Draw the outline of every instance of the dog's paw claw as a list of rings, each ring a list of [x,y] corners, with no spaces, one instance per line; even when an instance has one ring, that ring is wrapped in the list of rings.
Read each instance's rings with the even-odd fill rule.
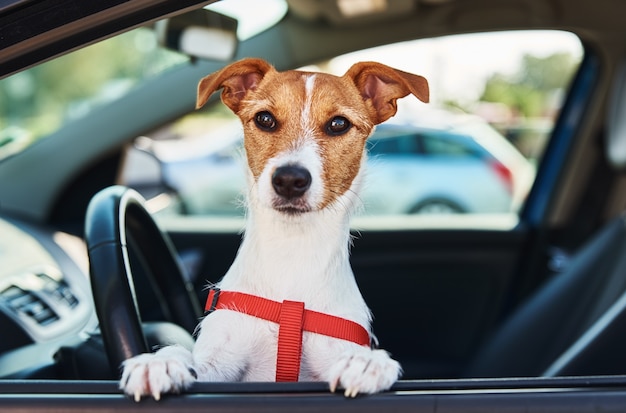
[[[370,394],[389,389],[401,374],[401,369],[399,364],[394,360],[383,350],[372,350],[365,348],[356,351],[347,352],[335,365],[331,370],[331,380],[329,380],[330,389],[334,392],[340,385],[344,390],[344,396],[348,398],[354,398],[360,393]]]
[[[159,401],[164,393],[177,393],[186,388],[197,379],[197,375],[194,369],[181,360],[166,354],[161,355],[157,354],[143,354],[135,357],[124,362],[124,368],[120,384],[120,388],[128,395],[133,397],[135,402],[139,402],[143,396],[152,397],[155,401]]]
[[[354,387],[356,388],[349,388],[345,389],[344,396],[344,397],[349,398],[355,398],[358,394],[359,393],[358,388]]]
[[[335,393],[336,390],[339,383],[339,378],[337,377],[336,379],[329,382],[329,388],[331,393]]]

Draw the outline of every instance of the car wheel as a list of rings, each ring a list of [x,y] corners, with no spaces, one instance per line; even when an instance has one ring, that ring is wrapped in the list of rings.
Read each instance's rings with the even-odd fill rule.
[[[464,209],[455,203],[448,200],[442,199],[432,199],[423,201],[418,204],[412,208],[409,212],[412,214],[452,214],[465,213]]]

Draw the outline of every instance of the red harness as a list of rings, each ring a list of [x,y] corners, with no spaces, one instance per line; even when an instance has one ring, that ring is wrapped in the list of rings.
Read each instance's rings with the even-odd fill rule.
[[[276,382],[293,382],[298,381],[301,360],[303,331],[315,333],[349,341],[364,346],[370,346],[370,336],[367,330],[358,323],[342,318],[323,313],[304,309],[304,302],[290,301],[286,300],[281,303],[261,297],[239,292],[223,291],[217,288],[212,288],[209,292],[205,308],[207,313],[222,309],[235,311],[266,320],[279,324],[276,378]]]

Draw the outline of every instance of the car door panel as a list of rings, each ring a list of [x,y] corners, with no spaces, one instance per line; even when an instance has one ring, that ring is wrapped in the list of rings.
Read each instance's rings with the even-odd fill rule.
[[[462,374],[463,366],[502,312],[526,233],[520,229],[513,231],[467,230],[436,230],[408,231],[404,233],[367,232],[355,244],[352,262],[359,285],[374,314],[374,328],[382,346],[403,362],[406,377],[454,377]]]

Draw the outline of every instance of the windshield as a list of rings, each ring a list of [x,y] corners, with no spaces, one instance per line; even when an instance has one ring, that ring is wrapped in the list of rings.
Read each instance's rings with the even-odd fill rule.
[[[181,54],[159,47],[154,31],[146,28],[141,28],[107,40],[32,68],[0,81],[0,160],[19,152],[32,143],[58,130],[63,124],[85,116],[103,104],[116,100],[147,78],[152,77],[177,65],[188,62],[189,58]],[[66,78],[69,72],[73,79],[68,82]]]
[[[19,152],[43,137],[49,136],[66,124],[89,115],[94,109],[123,97],[138,85],[166,71],[190,62],[190,57],[163,47],[159,44],[157,32],[150,27],[143,27],[93,45],[37,66],[0,81],[0,161]],[[285,0],[265,0],[261,6],[256,0],[236,0],[228,2],[218,2],[205,7],[237,19],[239,40],[245,40],[271,27],[286,14],[287,8]],[[72,79],[68,81],[67,76],[70,72]]]

